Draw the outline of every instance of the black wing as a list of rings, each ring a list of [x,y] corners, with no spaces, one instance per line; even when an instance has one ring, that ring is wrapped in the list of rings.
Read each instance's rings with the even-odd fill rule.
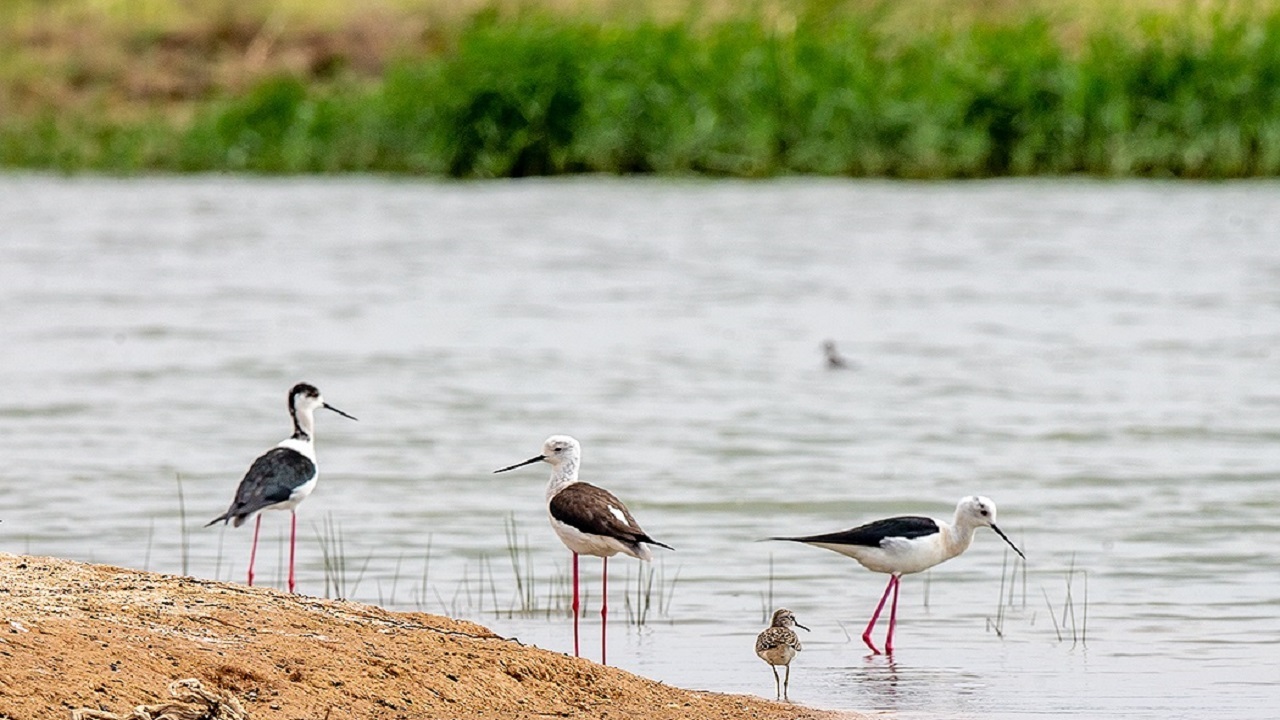
[[[937,522],[931,518],[915,516],[903,516],[874,521],[848,530],[818,535],[799,537],[776,537],[770,539],[812,543],[821,543],[841,545],[856,545],[872,547],[880,547],[885,538],[918,538],[939,533]]]
[[[303,485],[315,476],[316,467],[313,461],[295,450],[277,446],[255,460],[238,487],[234,501],[226,512],[208,523],[206,527],[221,521],[232,520],[235,526],[240,526],[248,516],[273,505],[287,501],[295,489]]]
[[[587,483],[579,482],[568,486],[554,496],[549,505],[550,514],[555,519],[584,533],[615,538],[632,546],[642,542],[672,549],[668,546],[651,538],[638,524],[625,505],[609,491]],[[621,512],[623,519],[611,511],[611,506]]]

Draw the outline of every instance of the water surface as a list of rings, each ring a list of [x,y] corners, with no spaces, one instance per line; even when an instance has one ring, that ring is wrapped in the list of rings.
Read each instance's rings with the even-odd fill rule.
[[[241,581],[251,533],[200,526],[223,511],[252,458],[288,434],[284,392],[297,380],[311,381],[359,423],[326,413],[317,418],[321,484],[300,510],[299,590],[461,615],[556,651],[572,649],[563,606],[568,556],[545,523],[541,466],[493,476],[492,470],[532,456],[549,433],[572,433],[584,443],[583,478],[614,489],[653,535],[678,549],[661,555],[646,625],[635,628],[637,563],[621,557],[611,563],[611,662],[679,686],[772,695],[772,676],[750,649],[768,611],[786,605],[811,629],[791,677],[795,701],[903,717],[1272,717],[1280,697],[1280,579],[1274,554],[1280,519],[1280,185],[1059,182],[920,184],[821,181],[665,182],[596,179],[450,184],[354,179],[145,178],[0,177],[0,454],[0,548]],[[966,555],[904,582],[895,658],[869,657],[857,638],[886,580],[822,549],[756,541],[765,536],[837,530],[892,513],[948,517],[959,497],[984,493],[999,503],[1001,525],[1031,558],[1016,580],[1003,542],[984,530]],[[286,514],[265,518],[259,579],[281,584]],[[583,648],[598,658],[599,561],[583,562],[589,605]],[[523,614],[505,532],[514,521],[515,536],[535,612]],[[857,368],[826,371],[818,346],[833,338]],[[341,589],[326,583],[324,550],[346,559]]]

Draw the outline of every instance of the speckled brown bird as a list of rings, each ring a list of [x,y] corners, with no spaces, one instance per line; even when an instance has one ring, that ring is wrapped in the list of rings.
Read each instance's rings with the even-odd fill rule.
[[[807,631],[810,629],[797,622],[794,613],[784,608],[775,611],[772,618],[771,626],[758,635],[755,647],[756,654],[771,666],[775,679],[776,698],[789,701],[788,692],[790,668],[790,663],[797,653],[802,650],[802,645],[792,626],[799,627]],[[786,667],[785,680],[780,682],[776,668],[779,664]]]

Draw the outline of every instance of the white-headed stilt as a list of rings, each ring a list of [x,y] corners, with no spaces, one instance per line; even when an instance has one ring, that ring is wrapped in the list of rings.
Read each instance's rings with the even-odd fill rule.
[[[494,471],[500,473],[537,462],[547,462],[553,467],[546,491],[547,508],[552,528],[572,553],[573,575],[574,653],[579,656],[579,577],[578,558],[580,554],[602,557],[603,576],[601,617],[602,621],[602,664],[606,664],[607,636],[607,590],[608,558],[620,552],[644,561],[650,561],[652,556],[646,544],[672,548],[651,538],[640,526],[623,503],[608,490],[577,480],[581,453],[578,440],[565,435],[554,435],[546,439],[541,453],[525,461]]]
[[[989,498],[970,495],[959,502],[952,522],[917,516],[906,516],[877,520],[845,531],[801,537],[775,537],[769,539],[799,542],[830,550],[852,558],[869,570],[891,574],[883,595],[862,635],[863,642],[875,653],[881,653],[872,642],[871,634],[891,590],[894,594],[884,652],[892,654],[900,577],[905,574],[918,573],[959,555],[971,545],[976,528],[984,526],[989,527],[1008,543],[1020,557],[1026,557],[996,525],[996,506]]]

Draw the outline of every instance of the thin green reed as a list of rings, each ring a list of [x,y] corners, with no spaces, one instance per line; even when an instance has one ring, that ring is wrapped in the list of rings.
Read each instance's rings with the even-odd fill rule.
[[[312,525],[322,554],[325,598],[347,599],[354,596],[372,559],[372,550],[368,553],[360,567],[352,578],[343,532],[340,524],[334,520],[332,513],[327,513],[320,527]],[[285,544],[282,536],[278,545],[281,554],[278,558],[278,574],[283,566],[283,548]]]
[[[189,551],[190,547],[185,508],[185,497],[181,475],[176,473],[178,500],[180,543],[181,574],[185,576],[189,574]],[[148,559],[150,554],[150,538],[148,544]]]
[[[516,585],[518,611],[522,613],[530,613],[537,611],[536,577],[533,567],[530,548],[526,537],[521,545],[517,522],[513,514],[504,519],[504,531],[506,539],[506,547]]]

